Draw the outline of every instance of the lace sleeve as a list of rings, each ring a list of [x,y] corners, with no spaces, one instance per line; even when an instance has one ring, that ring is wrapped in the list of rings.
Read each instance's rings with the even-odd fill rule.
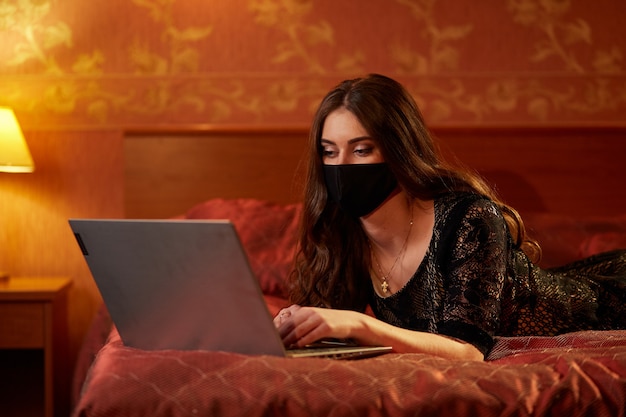
[[[445,302],[443,307],[442,322],[438,323],[439,333],[468,341],[485,353],[490,349],[493,343],[493,336],[499,327],[500,303],[507,267],[508,228],[502,215],[492,201],[480,198],[471,202],[468,208],[457,213],[452,210],[446,223],[446,228],[451,228],[446,241],[442,242],[442,247],[447,253],[446,260],[442,267],[445,285],[447,289]]]

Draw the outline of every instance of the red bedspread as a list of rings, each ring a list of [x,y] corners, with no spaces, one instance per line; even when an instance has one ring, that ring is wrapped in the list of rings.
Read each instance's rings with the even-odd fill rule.
[[[551,338],[527,337],[499,339],[487,362],[451,361],[418,354],[392,354],[354,361],[337,361],[329,359],[290,359],[264,356],[254,357],[222,352],[182,351],[143,351],[124,347],[114,329],[92,365],[83,385],[84,376],[94,354],[103,345],[101,334],[109,334],[111,326],[104,311],[92,329],[83,356],[77,367],[75,386],[83,388],[74,411],[74,416],[169,416],[384,416],[524,416],[528,415],[583,416],[622,416],[626,414],[626,331],[574,333]],[[284,303],[284,279],[291,265],[299,205],[280,206],[253,200],[211,200],[192,209],[181,218],[229,218],[235,223],[271,311],[274,315]],[[528,221],[529,230],[539,230],[547,265],[558,264],[602,250],[623,246],[626,233],[626,218],[578,221],[572,219],[536,216]]]
[[[351,361],[324,359],[292,359],[264,356],[247,356],[223,352],[181,351],[150,352],[124,347],[114,330],[110,340],[97,356],[75,412],[76,416],[259,416],[287,415],[294,416],[401,416],[427,415],[482,416],[539,415],[576,416],[581,415],[624,416],[626,400],[626,332],[579,332],[552,338],[506,338],[499,341],[488,362],[449,361],[419,354],[389,354],[374,358]]]

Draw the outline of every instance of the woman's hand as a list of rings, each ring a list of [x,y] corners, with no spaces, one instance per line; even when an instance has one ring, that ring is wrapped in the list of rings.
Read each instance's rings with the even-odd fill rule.
[[[313,343],[321,339],[328,338],[346,339],[354,336],[355,330],[363,325],[363,314],[354,311],[309,307],[302,307],[298,305],[293,305],[281,310],[274,319],[274,323],[277,328],[285,346],[291,346],[302,347]]]
[[[292,305],[281,310],[274,319],[274,323],[278,330],[284,344],[288,347],[303,347],[325,338],[352,339],[363,345],[369,345],[392,346],[395,352],[404,353],[423,353],[450,359],[473,360],[481,361],[485,358],[478,349],[469,343],[436,334],[405,329],[394,326],[362,313],[349,310],[340,310]]]

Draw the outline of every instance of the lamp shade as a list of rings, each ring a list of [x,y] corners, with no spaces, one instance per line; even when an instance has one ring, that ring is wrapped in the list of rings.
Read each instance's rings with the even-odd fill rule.
[[[5,172],[34,172],[34,163],[25,140],[14,113],[12,109],[8,108],[0,107],[0,171]]]

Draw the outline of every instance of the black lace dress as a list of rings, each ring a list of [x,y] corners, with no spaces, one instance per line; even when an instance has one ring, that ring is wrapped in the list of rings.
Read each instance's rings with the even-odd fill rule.
[[[595,329],[626,329],[626,250],[603,253],[558,268],[542,269],[531,263],[523,252],[514,246],[502,214],[490,199],[467,193],[451,193],[435,200],[435,225],[429,248],[419,268],[404,288],[388,297],[380,297],[371,287],[370,304],[377,318],[399,327],[442,334],[469,342],[485,354],[492,348],[495,335],[507,336],[526,335],[550,336],[571,331]]]

